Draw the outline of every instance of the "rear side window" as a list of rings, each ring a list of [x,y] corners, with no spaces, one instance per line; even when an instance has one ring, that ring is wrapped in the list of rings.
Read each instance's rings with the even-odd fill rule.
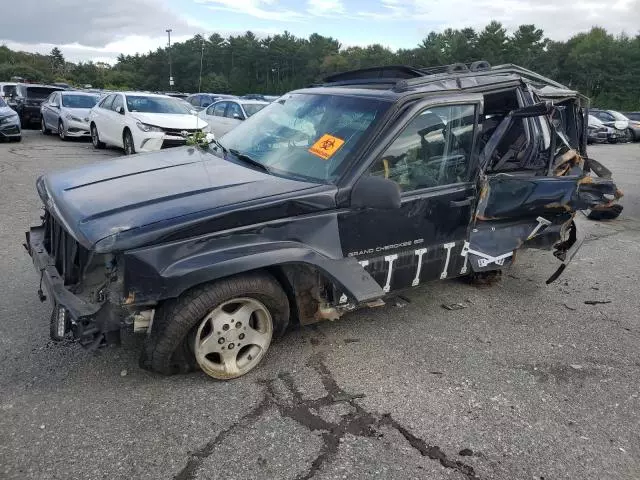
[[[3,87],[3,91],[2,93],[3,95],[8,97],[14,95],[16,92],[16,86],[12,85],[6,85]]]
[[[240,107],[237,103],[233,102],[229,102],[229,105],[226,111],[226,112],[225,116],[229,118],[239,119],[243,119],[245,117],[244,116]]]
[[[45,87],[27,87],[27,97],[41,99],[45,99],[53,92],[57,90]]]
[[[213,111],[213,115],[216,116],[223,117],[225,113],[225,110],[227,106],[228,102],[221,102],[216,104],[214,109]]]

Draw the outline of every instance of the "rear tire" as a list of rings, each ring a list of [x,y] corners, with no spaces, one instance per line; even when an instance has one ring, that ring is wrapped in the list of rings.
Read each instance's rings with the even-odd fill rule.
[[[90,127],[90,131],[91,135],[92,143],[95,149],[103,149],[105,148],[105,144],[101,141],[100,142],[98,131],[96,126],[93,122]]]
[[[192,288],[176,299],[165,302],[156,312],[150,333],[146,341],[140,360],[141,367],[167,375],[191,371],[200,367],[207,375],[217,379],[227,379],[236,378],[249,372],[261,362],[268,349],[272,337],[277,338],[284,333],[289,322],[289,303],[286,294],[275,278],[263,271],[236,276]],[[214,352],[206,354],[214,356],[209,363],[203,359],[203,354],[197,347],[213,336],[215,350],[222,349],[220,354]],[[235,308],[234,304],[251,304],[250,317],[255,324],[252,329],[244,330],[250,325],[240,314],[240,307]],[[239,368],[227,370],[223,367],[217,368],[217,364],[226,365],[226,356],[234,347],[234,363]],[[216,326],[215,316],[228,306],[232,307],[229,313],[223,313],[231,320]],[[262,338],[262,347],[255,347],[256,343],[248,342],[257,329]],[[246,342],[242,346],[235,342]],[[225,351],[224,346],[230,347]]]

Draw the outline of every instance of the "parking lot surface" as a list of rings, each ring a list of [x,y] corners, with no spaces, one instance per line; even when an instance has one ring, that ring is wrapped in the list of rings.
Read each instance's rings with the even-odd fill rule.
[[[39,222],[40,202],[33,186],[39,174],[91,162],[106,162],[122,153],[116,150],[95,151],[86,141],[65,142],[26,130],[21,144],[0,144],[0,473],[2,479],[345,479],[639,479],[640,471],[640,144],[592,146],[589,153],[610,168],[625,194],[623,216],[612,222],[592,222],[582,217],[579,226],[588,233],[587,241],[559,281],[547,287],[545,281],[558,264],[548,252],[526,251],[496,285],[481,287],[454,280],[422,286],[381,308],[352,313],[337,321],[296,329],[274,344],[262,365],[244,378],[218,383],[199,373],[167,378],[138,368],[142,338],[126,335],[122,346],[89,353],[73,343],[54,343],[48,339],[49,304],[37,300],[38,278],[22,245],[26,228]],[[443,304],[461,303],[463,310],[445,310]]]

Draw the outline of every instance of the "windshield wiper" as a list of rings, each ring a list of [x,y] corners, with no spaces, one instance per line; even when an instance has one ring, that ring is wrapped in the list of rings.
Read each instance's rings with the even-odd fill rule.
[[[211,142],[213,143],[219,148],[220,148],[225,155],[227,153],[227,149],[214,137],[213,141]]]
[[[235,156],[236,158],[260,169],[267,173],[271,173],[270,168],[261,163],[250,156],[235,149],[229,149],[229,152]]]

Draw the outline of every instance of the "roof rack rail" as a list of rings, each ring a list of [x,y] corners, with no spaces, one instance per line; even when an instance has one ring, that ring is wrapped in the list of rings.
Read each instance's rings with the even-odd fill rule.
[[[469,63],[459,63],[423,68],[418,68],[402,65],[383,66],[366,68],[348,71],[326,76],[323,82],[314,86],[328,85],[333,86],[344,86],[373,85],[380,86],[387,85],[395,91],[403,91],[418,86],[435,82],[447,77],[459,78],[503,74],[515,74],[536,85],[548,85],[559,88],[569,88],[549,78],[520,66],[512,64],[503,64],[492,67],[487,61],[482,60]]]

